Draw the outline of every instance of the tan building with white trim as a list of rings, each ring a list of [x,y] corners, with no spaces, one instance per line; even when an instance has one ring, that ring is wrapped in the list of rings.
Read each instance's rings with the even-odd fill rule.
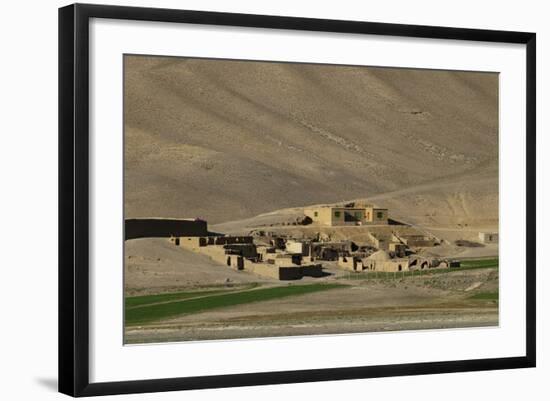
[[[369,224],[388,224],[388,209],[382,208],[377,208],[371,205],[367,205],[362,207],[328,206],[322,206],[305,209],[304,214],[312,219],[312,222],[322,225],[329,226],[360,225]]]

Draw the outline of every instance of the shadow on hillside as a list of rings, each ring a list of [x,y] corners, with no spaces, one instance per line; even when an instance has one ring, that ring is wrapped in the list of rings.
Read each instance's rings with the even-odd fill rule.
[[[389,218],[388,219],[388,225],[396,225],[407,226],[409,225],[402,222]]]

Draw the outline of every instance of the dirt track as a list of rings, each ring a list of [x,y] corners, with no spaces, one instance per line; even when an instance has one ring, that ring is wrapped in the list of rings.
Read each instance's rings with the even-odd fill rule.
[[[125,343],[134,343],[223,339],[328,334],[360,333],[386,331],[498,326],[498,310],[494,306],[466,307],[460,306],[452,307],[444,306],[436,307],[432,306],[428,307],[417,306],[416,308],[375,308],[334,313],[330,311],[325,314],[315,313],[285,315],[251,316],[239,319],[227,319],[222,321],[177,323],[156,325],[141,329],[126,330]]]
[[[393,280],[349,280],[342,278],[335,280],[349,287],[317,293],[212,310],[149,324],[144,327],[127,328],[125,339],[130,343],[214,339],[326,334],[381,331],[493,326],[498,325],[498,302],[492,301],[474,300],[470,298],[473,293],[498,291],[498,272],[493,269],[475,270]]]

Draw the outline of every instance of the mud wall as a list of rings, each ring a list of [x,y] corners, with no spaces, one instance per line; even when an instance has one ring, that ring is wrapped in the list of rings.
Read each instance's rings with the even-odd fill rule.
[[[127,219],[125,222],[125,240],[138,238],[155,237],[165,237],[204,236],[208,236],[207,223],[204,221],[177,219]]]

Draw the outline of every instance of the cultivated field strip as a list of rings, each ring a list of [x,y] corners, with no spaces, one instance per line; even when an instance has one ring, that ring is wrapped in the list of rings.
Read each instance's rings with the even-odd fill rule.
[[[214,294],[185,299],[175,297],[174,294],[161,294],[154,297],[154,303],[131,307],[126,307],[125,312],[125,319],[126,325],[137,325],[169,318],[181,315],[202,312],[213,309],[277,299],[292,296],[296,296],[338,288],[345,287],[344,284],[332,284],[290,285],[282,287],[274,287]],[[161,301],[166,298],[169,301]]]

